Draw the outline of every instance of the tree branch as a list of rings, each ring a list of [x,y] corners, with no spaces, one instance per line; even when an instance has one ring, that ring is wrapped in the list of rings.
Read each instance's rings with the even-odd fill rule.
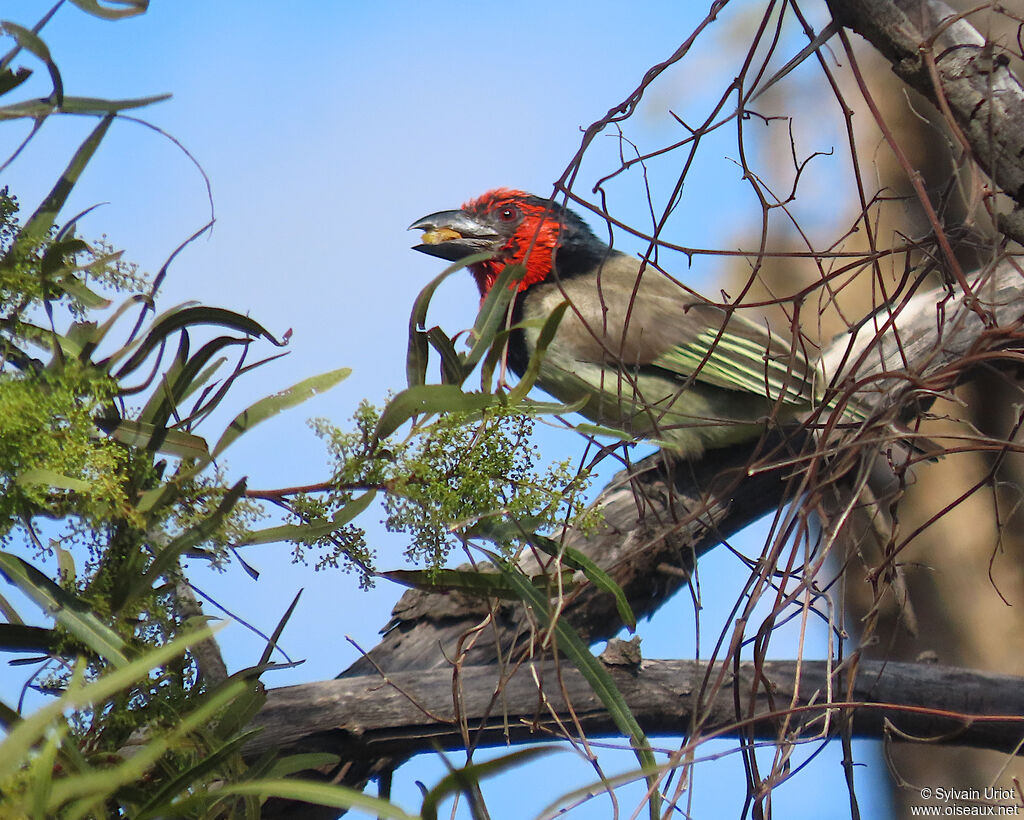
[[[705,683],[721,670],[721,665],[685,660],[643,660],[638,667],[612,666],[606,667],[642,728],[652,737],[687,735],[699,713],[702,739],[717,734],[799,742],[834,735],[841,710],[852,710],[854,737],[901,740],[918,738],[1019,753],[1024,720],[1024,679],[927,664],[860,662],[851,689],[844,672],[823,661],[767,661],[759,667],[749,661],[724,671],[727,682],[708,703]],[[464,667],[460,672],[459,713],[454,712],[451,669],[397,673],[385,679],[349,678],[274,689],[254,725],[263,729],[247,746],[247,755],[278,748],[287,753],[329,751],[349,760],[405,757],[437,748],[464,748],[465,740],[459,717],[466,722],[473,742],[483,746],[560,739],[574,715],[586,737],[618,735],[615,725],[589,683],[569,664],[550,661],[522,665],[502,683],[500,705],[495,703],[495,666]]]
[[[990,178],[997,190],[1001,190],[1017,202],[1014,212],[997,216],[1000,230],[1024,245],[1024,127],[1024,86],[1011,70],[1006,54],[979,34],[966,18],[938,0],[827,0],[835,21],[865,37],[892,65],[894,73],[932,102],[946,117],[955,136]]]

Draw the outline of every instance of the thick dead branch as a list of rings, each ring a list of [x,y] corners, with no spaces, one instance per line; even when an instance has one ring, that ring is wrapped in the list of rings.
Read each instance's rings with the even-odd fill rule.
[[[789,715],[784,740],[801,742],[832,735],[837,729],[836,716],[845,709],[853,710],[855,737],[932,740],[1018,753],[1024,722],[1024,704],[1024,679],[927,664],[860,662],[851,691],[843,674],[822,661],[768,661],[759,669],[751,662],[739,663],[738,674],[725,672],[728,683],[709,704],[703,682],[718,671],[701,662],[680,660],[644,660],[638,667],[608,666],[609,671],[641,726],[651,737],[684,735],[689,732],[699,709],[703,738],[714,733],[778,740],[783,717]],[[328,751],[349,760],[407,756],[440,748],[462,748],[465,740],[453,709],[451,670],[440,669],[427,672],[397,673],[386,678],[345,678],[272,690],[256,724],[264,730],[249,743],[252,754],[278,747],[288,753]],[[502,682],[500,707],[492,701],[497,682],[494,666],[464,667],[460,674],[460,709],[474,743],[490,745],[560,739],[565,725],[572,725],[566,698],[587,737],[618,734],[609,714],[582,675],[568,664],[549,661],[524,665]]]
[[[899,77],[935,104],[947,117],[958,141],[965,141],[971,156],[991,178],[995,187],[1015,200],[1017,209],[999,219],[999,228],[1018,242],[1024,241],[1020,227],[1024,215],[1024,87],[1010,69],[1009,61],[997,43],[988,42],[970,23],[970,16],[961,15],[938,0],[828,0],[835,21],[861,34],[888,60]]]

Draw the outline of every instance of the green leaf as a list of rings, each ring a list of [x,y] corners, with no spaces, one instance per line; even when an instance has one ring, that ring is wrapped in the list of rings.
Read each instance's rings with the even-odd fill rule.
[[[465,359],[464,367],[467,372],[471,371],[490,348],[495,344],[496,336],[508,321],[510,304],[518,292],[516,284],[526,271],[521,264],[506,266],[498,277],[481,306],[473,330],[473,344]],[[504,336],[500,344],[504,345]]]
[[[148,9],[149,0],[106,0],[112,7],[103,6],[96,0],[70,0],[73,4],[88,13],[100,18],[110,20],[117,20],[142,14]]]
[[[268,771],[267,778],[283,778],[305,770],[315,769],[335,764],[340,760],[339,756],[334,754],[313,752],[292,755],[276,760]]]
[[[88,340],[82,338],[83,345],[81,349],[74,354],[83,361],[88,361],[95,349],[103,340],[117,321],[125,312],[143,301],[145,297],[138,295],[134,295],[121,303],[104,323],[95,329]],[[87,326],[95,323],[87,322]]]
[[[538,336],[535,349],[531,355],[527,368],[517,384],[509,393],[509,401],[514,404],[524,399],[537,380],[543,357],[557,330],[566,310],[569,306],[569,302],[565,300],[555,307],[545,321]]]
[[[215,446],[211,455],[215,458],[240,436],[258,424],[276,415],[284,410],[295,406],[320,393],[325,392],[341,382],[351,374],[351,368],[342,368],[308,378],[286,389],[258,401],[238,415],[229,425]]]
[[[78,492],[87,493],[92,490],[92,482],[68,476],[46,468],[31,468],[17,475],[15,483],[22,486],[31,485],[40,485]]]
[[[450,275],[470,265],[492,258],[493,254],[489,253],[473,254],[451,265],[428,283],[418,295],[410,315],[409,326],[409,337],[406,369],[408,386],[412,387],[424,384],[428,359],[428,341],[424,329],[429,305],[438,286]]]
[[[481,779],[509,771],[528,761],[551,753],[558,750],[551,747],[534,747],[515,751],[483,763],[473,763],[452,771],[427,792],[421,806],[421,817],[425,820],[437,820],[437,810],[439,805],[446,797],[457,792],[468,792],[478,785]]]
[[[194,356],[188,358],[188,331],[182,330],[178,355],[161,380],[159,388],[155,390],[138,417],[140,421],[153,423],[161,426],[165,425],[184,399],[201,387],[204,382],[210,378],[218,365],[202,369],[212,357],[226,347],[238,345],[243,346],[248,344],[249,340],[245,338],[225,336],[218,337],[205,344]],[[227,359],[222,356],[218,361],[222,363]]]
[[[275,797],[344,809],[359,809],[371,815],[390,820],[418,820],[389,801],[372,797],[345,787],[295,779],[269,779],[222,785],[216,794],[221,796],[250,795],[263,799]],[[184,801],[176,807],[182,808],[186,805]]]
[[[429,343],[438,352],[441,361],[442,383],[462,385],[466,374],[463,369],[461,360],[450,338],[438,327],[432,327],[426,334]]]
[[[588,423],[575,424],[573,429],[582,434],[587,435],[615,438],[625,442],[636,440],[636,436],[621,430],[604,426]]]
[[[519,600],[518,587],[513,585],[501,574],[469,570],[440,569],[436,570],[396,570],[378,573],[379,576],[409,587],[434,591],[441,590],[456,590],[483,597]],[[541,574],[529,577],[528,581],[539,590],[546,592],[556,584],[556,579],[552,575]],[[571,586],[572,572],[564,573],[560,587],[563,591]]]
[[[213,635],[215,631],[204,627],[148,651],[144,656],[102,676],[93,682],[82,685],[80,669],[63,696],[49,703],[13,727],[0,746],[0,782],[5,782],[23,765],[31,750],[48,731],[49,727],[67,710],[81,710],[101,703],[114,694],[126,689],[147,675],[151,669],[158,668],[173,658],[180,656],[192,645]],[[0,553],[0,559],[11,557]]]
[[[92,290],[80,280],[72,274],[68,274],[55,278],[54,283],[63,291],[89,309],[105,309],[112,304],[110,300],[98,294]]]
[[[181,793],[189,792],[196,788],[206,792],[204,780],[208,774],[215,774],[228,758],[239,753],[240,747],[249,739],[249,735],[238,737],[207,752],[192,765],[182,769],[133,812],[132,817],[136,820],[148,820],[155,817],[168,817],[174,806],[173,798]],[[214,795],[208,794],[211,800]]]
[[[116,379],[121,380],[128,374],[139,368],[149,355],[163,343],[173,333],[184,328],[218,326],[226,327],[255,338],[264,337],[277,347],[285,346],[258,323],[246,316],[226,309],[203,306],[180,306],[166,312],[156,319],[144,338],[136,344],[137,348],[125,364],[114,375]],[[116,353],[106,361],[111,364],[121,358],[132,345]]]
[[[134,420],[122,419],[115,422],[100,421],[100,425],[113,439],[131,447],[163,453],[185,459],[208,459],[210,455],[207,443],[203,438],[183,431],[171,430]]]
[[[0,25],[0,31],[16,40],[19,46],[30,52],[45,64],[50,75],[53,86],[52,94],[55,102],[60,103],[63,98],[63,85],[59,70],[52,58],[48,48],[39,36],[34,32],[10,21],[2,21]]]
[[[0,650],[14,652],[33,652],[47,654],[55,650],[58,644],[58,635],[51,629],[20,624],[0,623]]]
[[[574,402],[568,403],[547,402],[525,399],[520,401],[516,406],[516,411],[527,415],[562,415],[577,412],[586,404],[587,398],[585,397]]]
[[[614,597],[617,609],[620,617],[631,633],[636,632],[636,619],[624,590],[602,569],[585,554],[571,547],[564,547],[562,551],[562,557],[570,566],[574,565],[584,573],[585,577],[601,589]]]
[[[459,386],[448,384],[430,384],[408,388],[394,396],[383,410],[374,434],[375,439],[379,441],[387,438],[406,422],[415,416],[426,413],[453,412],[473,412],[496,406],[503,406],[506,402],[504,396],[487,393],[464,392]]]
[[[363,512],[376,496],[376,490],[371,490],[347,503],[332,516],[331,520],[314,522],[294,525],[290,524],[275,526],[252,532],[234,546],[238,547],[282,541],[312,542],[334,532]]]
[[[197,707],[180,717],[163,732],[151,735],[143,745],[132,755],[118,765],[94,770],[88,773],[58,779],[54,782],[48,805],[49,812],[54,812],[72,800],[79,801],[66,809],[70,815],[89,807],[99,798],[113,793],[122,786],[139,780],[158,761],[185,736],[203,726],[245,690],[244,682],[238,680],[231,686],[222,688]]]
[[[588,682],[609,713],[618,728],[630,741],[641,767],[652,773],[648,778],[652,793],[649,803],[651,819],[656,820],[660,815],[660,799],[654,775],[658,768],[649,742],[605,667],[591,652],[576,630],[562,616],[553,621],[547,600],[530,584],[522,573],[505,566],[498,556],[491,554],[491,560],[519,591],[521,600],[531,607],[540,624],[545,628],[554,630],[560,651],[568,657]]]
[[[156,557],[145,572],[133,582],[126,596],[127,601],[139,596],[160,578],[174,567],[183,553],[210,538],[218,529],[225,518],[245,492],[247,480],[243,478],[228,491],[215,511],[197,524],[175,538],[158,552]]]
[[[53,342],[56,342],[61,351],[66,355],[75,357],[79,355],[81,348],[75,341],[66,336],[56,333],[49,328],[45,328],[26,322],[21,322],[18,327],[18,334],[23,338],[48,351],[53,349]]]
[[[57,215],[65,203],[71,191],[101,142],[113,120],[113,116],[105,116],[79,147],[60,178],[40,205],[19,232],[15,242],[19,243],[25,241],[33,243],[44,237],[56,220]]]
[[[110,100],[98,98],[65,96],[62,104],[59,108],[49,101],[44,99],[29,100],[11,105],[0,107],[0,121],[22,118],[39,119],[55,113],[101,116],[111,115],[121,111],[143,107],[169,99],[171,94],[163,94],[148,97],[118,100]]]
[[[5,67],[0,70],[0,96],[8,93],[22,84],[30,77],[32,73],[29,69],[22,67],[15,71]]]
[[[560,544],[550,537],[538,534],[535,530],[544,523],[541,519],[529,518],[510,519],[482,518],[464,534],[468,537],[483,537],[505,548],[514,541],[525,542],[545,553],[557,558],[568,568],[581,571],[596,586],[613,596],[621,619],[631,632],[635,631],[636,619],[623,589],[588,556],[577,549]]]
[[[6,552],[0,552],[0,572],[24,594],[32,600],[45,612],[99,655],[116,667],[126,667],[129,662],[126,654],[127,646],[121,637],[107,626],[77,598],[56,584],[43,573],[19,557]]]

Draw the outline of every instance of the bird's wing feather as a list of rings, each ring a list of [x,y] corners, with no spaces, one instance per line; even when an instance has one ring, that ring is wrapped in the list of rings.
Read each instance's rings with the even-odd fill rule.
[[[596,290],[592,280],[570,278],[544,286],[552,290],[540,302],[568,298],[570,305],[558,333],[579,361],[609,363],[617,360],[625,368],[659,368],[679,379],[693,378],[710,385],[762,395],[794,405],[811,403],[822,386],[818,375],[799,351],[794,351],[784,339],[735,310],[728,310],[685,291],[654,268],[641,269],[638,260],[616,253],[603,264]]]
[[[758,324],[735,312],[730,315],[723,309],[714,305],[697,303],[690,306],[689,311],[701,327],[694,337],[681,339],[650,361],[650,365],[668,370],[682,377],[694,377],[704,382],[720,387],[765,395],[773,400],[779,399],[788,404],[808,404],[821,387],[817,375],[800,354],[795,352],[780,337],[770,334],[766,327]]]

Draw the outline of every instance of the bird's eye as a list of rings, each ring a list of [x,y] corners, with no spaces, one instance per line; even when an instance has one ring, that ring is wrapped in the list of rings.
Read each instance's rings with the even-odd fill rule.
[[[513,206],[504,206],[499,212],[499,217],[502,222],[511,222],[518,218],[519,214],[518,209]]]

